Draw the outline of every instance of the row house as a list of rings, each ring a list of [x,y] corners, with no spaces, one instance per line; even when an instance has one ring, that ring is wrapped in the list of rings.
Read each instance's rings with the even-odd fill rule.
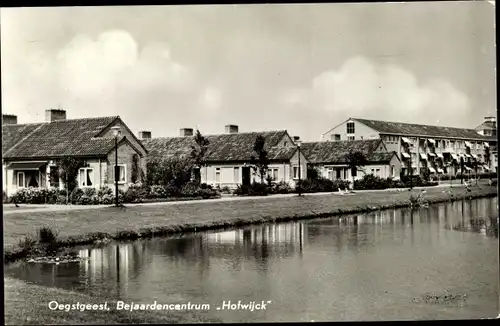
[[[465,163],[479,162],[479,171],[485,171],[496,170],[496,161],[493,162],[491,148],[496,148],[496,137],[483,135],[472,129],[445,127],[373,120],[354,118],[350,118],[322,135],[323,141],[334,141],[380,139],[384,141],[388,151],[394,151],[401,160],[402,164],[401,168],[404,174],[420,174],[423,168],[428,168],[432,174],[457,173],[459,169],[455,165],[459,165],[462,159]]]
[[[260,182],[260,177],[255,174],[251,167],[251,160],[256,154],[253,147],[257,136],[264,136],[265,146],[270,161],[268,175],[274,182],[285,182],[294,187],[299,177],[304,180],[307,176],[307,158],[298,150],[297,139],[293,139],[286,130],[259,132],[239,132],[237,125],[226,125],[224,134],[204,135],[209,142],[205,158],[206,164],[196,172],[201,182],[214,186],[234,188],[241,184],[248,185],[256,181]],[[165,137],[151,138],[151,132],[141,132],[140,137],[142,142],[149,153],[148,160],[168,159],[174,157],[187,157],[191,155],[192,147],[195,143],[192,128],[181,128],[179,137]]]
[[[371,140],[359,140],[328,142],[304,142],[302,145],[302,150],[310,165],[318,169],[321,175],[325,178],[332,180],[338,179],[352,181],[360,179],[367,174],[371,174],[383,178],[389,178],[400,179],[401,162],[396,153],[389,150],[381,139],[373,139]],[[347,157],[349,152],[359,152],[363,154],[367,160],[366,165],[360,167],[361,171],[351,171]]]
[[[70,156],[84,160],[88,164],[78,171],[77,179],[78,187],[83,188],[92,188],[113,187],[115,183],[115,175],[114,171],[116,152],[117,148],[119,172],[118,179],[119,189],[125,190],[132,179],[132,170],[145,171],[147,151],[139,140],[118,116],[76,119],[66,119],[66,110],[51,110],[45,112],[45,121],[40,123],[33,123],[21,124],[17,123],[17,116],[9,115],[2,115],[2,154],[3,176],[3,190],[9,197],[19,189],[30,187],[41,188],[57,187],[62,189],[64,186],[57,172],[56,164],[59,159]]]

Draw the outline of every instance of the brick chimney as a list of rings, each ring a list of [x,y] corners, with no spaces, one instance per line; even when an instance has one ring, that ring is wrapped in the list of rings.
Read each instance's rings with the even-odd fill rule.
[[[52,122],[62,120],[66,120],[66,112],[65,110],[57,109],[49,109],[45,111],[45,118],[46,122]]]
[[[225,129],[226,134],[234,134],[238,133],[238,125],[227,125],[226,124]]]
[[[150,139],[151,137],[151,132],[149,131],[140,131],[138,134],[138,138],[141,139]]]
[[[17,124],[17,116],[15,115],[4,114],[3,116],[2,114],[2,125],[13,124]]]
[[[180,136],[182,137],[193,136],[193,128],[181,128],[180,131]]]

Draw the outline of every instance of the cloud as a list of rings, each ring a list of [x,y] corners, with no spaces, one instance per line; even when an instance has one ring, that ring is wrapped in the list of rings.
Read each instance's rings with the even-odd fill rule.
[[[349,117],[362,117],[382,119],[397,121],[409,121],[417,117],[425,117],[429,123],[438,119],[442,121],[460,122],[460,115],[468,113],[469,107],[468,96],[455,88],[447,81],[440,79],[433,79],[421,85],[413,73],[399,66],[376,64],[362,57],[355,57],[348,60],[336,71],[326,71],[314,78],[309,89],[300,89],[290,90],[281,95],[281,99],[284,104],[290,106],[298,104],[316,109],[335,113],[341,119]]]
[[[111,30],[100,34],[95,40],[87,35],[80,34],[74,37],[57,55],[59,82],[69,97],[98,98],[102,96],[126,96],[131,93],[150,92],[156,90],[180,90],[190,84],[192,77],[189,70],[179,62],[174,61],[171,57],[167,44],[161,42],[146,45],[141,50],[136,41],[128,32],[121,30]]]
[[[222,93],[220,89],[210,86],[205,88],[201,95],[199,99],[199,106],[203,109],[209,111],[216,111],[220,109],[222,102]]]

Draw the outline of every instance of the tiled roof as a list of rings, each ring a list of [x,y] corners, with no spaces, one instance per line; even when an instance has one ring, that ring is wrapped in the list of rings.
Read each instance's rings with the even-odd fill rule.
[[[258,132],[212,135],[205,135],[209,142],[206,156],[206,160],[212,162],[235,161],[247,161],[255,154],[253,147],[257,136],[262,135],[265,139],[265,148],[269,153],[269,158],[275,160],[284,160],[289,159],[296,149],[293,145],[292,149],[284,148],[274,148],[278,143],[287,133],[284,129],[283,131]],[[195,144],[193,137],[172,137],[168,138],[161,138],[143,139],[142,141],[149,153],[148,157],[152,159],[169,158],[183,156],[189,156],[191,152],[191,146]]]
[[[2,138],[8,142],[8,146],[3,146],[3,157],[6,159],[25,158],[45,158],[69,156],[97,156],[106,155],[114,147],[114,138],[94,138],[97,134],[119,117],[117,116],[105,117],[62,120],[48,123],[17,125],[11,125],[3,126],[2,131]],[[36,128],[30,127],[34,125],[38,126]],[[27,132],[29,128],[32,132]]]
[[[354,118],[352,119],[366,125],[382,134],[393,134],[411,136],[422,136],[442,138],[456,138],[463,139],[486,140],[492,140],[491,137],[486,137],[479,134],[473,129],[469,129],[437,126],[413,124],[394,122],[383,121],[363,119]]]
[[[301,151],[307,159],[309,163],[313,164],[326,163],[346,163],[346,155],[351,151],[358,151],[364,154],[368,160],[374,162],[379,159],[387,159],[383,156],[372,156],[372,154],[379,146],[382,141],[381,139],[372,139],[368,140],[338,141],[304,142],[301,147]]]
[[[389,163],[395,154],[395,152],[373,152],[375,153],[371,153],[367,158],[368,162],[373,163]]]
[[[35,130],[40,127],[44,123],[34,123],[30,124],[24,124],[2,125],[2,153],[4,154],[16,144],[24,138],[31,134]]]

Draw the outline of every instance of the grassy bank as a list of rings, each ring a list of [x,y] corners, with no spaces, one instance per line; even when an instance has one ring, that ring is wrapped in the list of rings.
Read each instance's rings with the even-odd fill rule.
[[[206,322],[202,316],[191,312],[179,311],[135,311],[131,312],[114,310],[116,299],[90,297],[84,294],[56,288],[52,288],[30,284],[10,278],[4,278],[4,292],[5,296],[4,307],[5,325],[18,325],[81,324],[99,325],[112,324],[137,324],[152,323],[159,324],[182,323]],[[53,311],[48,308],[48,303],[53,300],[62,303],[100,304],[108,301],[109,311]]]
[[[359,213],[374,210],[391,208],[406,207],[410,205],[410,195],[416,196],[422,190],[391,192],[383,191],[360,193],[344,196],[336,194],[310,196],[273,198],[273,197],[226,202],[210,202],[175,205],[136,206],[123,208],[105,207],[91,210],[40,212],[35,211],[27,213],[11,213],[4,216],[4,231],[5,261],[10,261],[24,257],[29,253],[17,246],[20,239],[33,234],[36,229],[46,226],[58,232],[58,246],[70,246],[91,244],[98,240],[105,239],[125,240],[187,232],[233,227],[270,222],[281,222],[297,219],[316,218],[342,214]],[[465,188],[428,188],[424,196],[428,203],[433,203],[472,198],[497,196],[497,187],[481,186],[471,188],[471,192],[467,192]]]

